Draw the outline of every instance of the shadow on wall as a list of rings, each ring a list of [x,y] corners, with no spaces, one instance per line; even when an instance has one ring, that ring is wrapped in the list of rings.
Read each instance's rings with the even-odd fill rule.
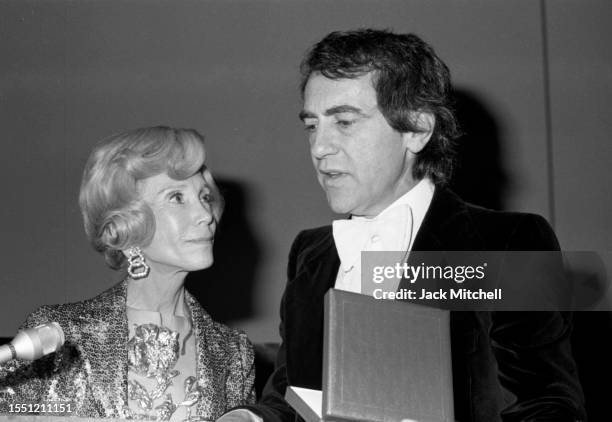
[[[253,316],[253,300],[256,277],[260,259],[260,244],[254,235],[251,224],[246,217],[246,211],[249,207],[248,197],[242,184],[233,180],[217,180],[217,184],[225,200],[225,210],[215,236],[214,255],[215,263],[210,269],[190,273],[186,281],[188,290],[193,294],[214,320],[225,323],[230,321],[244,319]]]
[[[507,194],[509,181],[502,157],[500,125],[493,115],[476,95],[465,90],[457,89],[455,93],[457,117],[463,134],[457,141],[457,165],[450,187],[465,201],[491,209],[504,210],[504,200]]]

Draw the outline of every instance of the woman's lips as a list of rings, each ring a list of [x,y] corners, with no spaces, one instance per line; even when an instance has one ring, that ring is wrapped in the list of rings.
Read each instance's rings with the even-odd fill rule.
[[[186,242],[193,243],[203,243],[212,242],[213,238],[211,237],[201,237],[199,238],[187,239]]]

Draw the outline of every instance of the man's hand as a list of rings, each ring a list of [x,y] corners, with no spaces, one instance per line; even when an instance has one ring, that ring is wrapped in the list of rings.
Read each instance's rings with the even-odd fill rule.
[[[216,422],[263,422],[263,419],[255,414],[245,409],[237,409],[229,412],[218,418]]]

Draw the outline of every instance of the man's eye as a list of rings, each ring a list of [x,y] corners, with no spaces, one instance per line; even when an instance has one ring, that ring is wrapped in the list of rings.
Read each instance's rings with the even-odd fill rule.
[[[315,128],[317,127],[316,122],[310,121],[304,121],[304,130],[308,132],[312,132],[317,129]]]
[[[179,192],[175,192],[170,195],[170,201],[174,203],[183,204],[184,202],[184,198],[183,194]]]
[[[351,126],[354,122],[354,120],[339,120],[335,123],[339,126],[343,128],[347,128]]]

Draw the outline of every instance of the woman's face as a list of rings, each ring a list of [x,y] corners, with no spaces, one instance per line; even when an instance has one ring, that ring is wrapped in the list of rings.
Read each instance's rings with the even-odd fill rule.
[[[201,173],[197,173],[186,180],[174,180],[165,173],[147,178],[139,182],[139,190],[143,199],[151,208],[155,218],[156,228],[152,243],[142,249],[147,262],[152,268],[162,272],[170,272],[178,270],[191,271],[203,269],[213,265],[213,241],[217,223],[213,215],[211,200],[211,190]]]

